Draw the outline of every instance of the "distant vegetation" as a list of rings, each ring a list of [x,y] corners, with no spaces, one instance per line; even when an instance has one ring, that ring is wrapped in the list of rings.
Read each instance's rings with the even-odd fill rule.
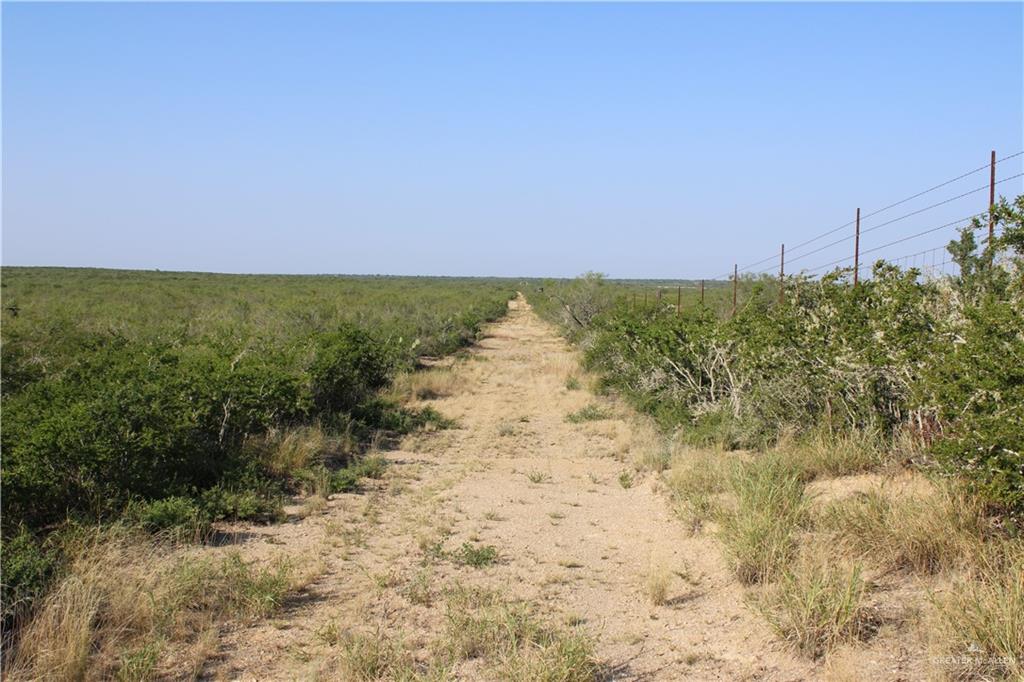
[[[3,268],[2,386],[3,596],[5,628],[38,597],[61,567],[67,540],[79,525],[123,520],[152,531],[200,535],[212,520],[248,518],[268,521],[279,517],[282,495],[301,490],[321,495],[356,487],[361,476],[380,476],[379,462],[359,460],[363,446],[375,434],[396,434],[442,418],[432,411],[409,411],[381,397],[397,372],[413,369],[419,356],[448,354],[473,341],[482,322],[502,316],[515,287],[500,280],[251,276],[34,268]]]

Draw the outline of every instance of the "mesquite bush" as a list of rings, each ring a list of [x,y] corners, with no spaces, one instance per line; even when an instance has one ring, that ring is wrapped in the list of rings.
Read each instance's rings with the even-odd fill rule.
[[[859,434],[881,443],[908,438],[933,457],[930,462],[960,477],[997,510],[1012,514],[1024,513],[1024,196],[1011,203],[1003,199],[992,211],[1000,234],[982,249],[973,235],[988,226],[978,220],[947,247],[960,268],[960,275],[925,279],[919,271],[877,261],[872,275],[853,287],[847,271],[838,270],[817,280],[801,275],[787,277],[784,302],[778,303],[778,288],[768,278],[746,282],[746,295],[734,318],[700,306],[685,308],[680,315],[668,306],[638,308],[621,302],[609,304],[591,318],[584,332],[572,330],[585,352],[585,360],[607,388],[620,392],[670,430],[678,429],[693,441],[715,441],[728,447],[766,448],[785,434],[804,433]]]

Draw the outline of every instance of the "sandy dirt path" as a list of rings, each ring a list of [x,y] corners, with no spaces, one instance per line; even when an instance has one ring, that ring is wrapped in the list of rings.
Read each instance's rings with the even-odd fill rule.
[[[252,557],[281,554],[314,560],[320,576],[305,593],[269,620],[226,631],[204,675],[224,679],[331,679],[332,643],[342,631],[388,632],[425,660],[444,619],[443,604],[430,596],[452,583],[498,589],[512,598],[526,600],[545,620],[581,630],[591,637],[606,680],[741,679],[801,680],[816,677],[816,669],[787,652],[745,603],[742,589],[730,577],[713,538],[692,535],[673,513],[656,477],[637,474],[627,463],[636,444],[628,410],[565,383],[579,372],[575,352],[520,299],[511,302],[508,317],[489,327],[478,345],[454,364],[455,388],[450,396],[422,402],[458,422],[458,428],[416,435],[385,455],[390,463],[387,477],[365,493],[335,496],[325,508],[296,515],[291,522],[271,527],[239,528],[235,548]],[[442,558],[465,543],[498,549],[498,563],[477,568]],[[671,575],[665,602],[656,606],[648,595],[648,575],[661,572]],[[579,423],[568,422],[565,416],[591,403],[602,406],[612,417]],[[488,673],[464,664],[447,675],[459,679],[488,679]]]

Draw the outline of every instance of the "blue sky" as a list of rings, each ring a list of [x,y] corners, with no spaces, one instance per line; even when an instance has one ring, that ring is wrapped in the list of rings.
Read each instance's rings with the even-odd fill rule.
[[[858,205],[867,212],[983,165],[994,148],[1002,156],[1024,150],[1024,20],[1020,4],[3,4],[3,264],[90,266],[240,272],[567,276],[594,269],[618,277],[713,277],[850,221]],[[986,191],[865,234],[866,249],[985,209]],[[877,217],[894,217],[987,183],[986,170]],[[898,255],[944,244],[950,235],[942,230],[875,255]],[[792,269],[817,265],[847,254],[846,244],[801,259]],[[1021,172],[1021,156],[1000,164],[999,178]],[[999,185],[1005,195],[1021,192],[1021,178]]]

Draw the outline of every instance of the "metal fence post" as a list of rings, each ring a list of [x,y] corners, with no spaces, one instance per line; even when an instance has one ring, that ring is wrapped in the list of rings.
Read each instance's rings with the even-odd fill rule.
[[[995,189],[996,167],[996,153],[994,149],[991,153],[990,172],[989,213],[989,249],[994,239],[994,220],[993,211],[995,203]]]
[[[860,226],[860,208],[857,208],[856,213],[855,242],[854,265],[853,284],[855,288],[858,285],[859,279],[859,248]]]
[[[784,242],[781,246],[780,257],[780,268],[779,281],[780,285],[779,296],[779,300],[780,306],[784,301],[784,269],[785,247]]]
[[[735,317],[737,310],[737,296],[738,274],[738,264],[734,264],[733,288],[733,292],[732,309],[731,317]]]

